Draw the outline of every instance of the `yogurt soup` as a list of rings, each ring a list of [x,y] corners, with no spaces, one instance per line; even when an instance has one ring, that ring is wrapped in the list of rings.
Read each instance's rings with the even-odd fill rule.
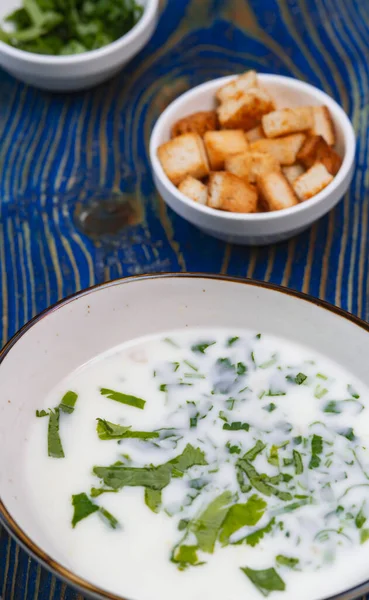
[[[265,595],[288,600],[318,600],[349,588],[369,578],[369,429],[368,390],[340,366],[293,343],[255,332],[193,329],[138,340],[118,347],[82,366],[54,388],[38,411],[27,442],[26,474],[32,507],[66,567],[105,590],[132,600],[257,600]]]

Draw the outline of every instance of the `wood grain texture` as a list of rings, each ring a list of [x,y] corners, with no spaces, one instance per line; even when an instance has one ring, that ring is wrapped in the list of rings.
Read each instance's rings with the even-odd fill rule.
[[[0,292],[3,344],[28,319],[58,299],[97,282],[145,272],[192,270],[251,277],[278,283],[318,296],[369,319],[368,162],[369,81],[368,41],[369,37],[369,2],[363,0],[247,0],[163,0],[159,28],[145,50],[112,81],[87,93],[54,96],[26,87],[0,70]],[[184,90],[212,78],[249,68],[299,77],[327,91],[346,109],[353,121],[358,137],[356,174],[349,192],[337,208],[301,236],[276,246],[252,249],[227,245],[205,235],[170,211],[155,192],[148,162],[148,143],[153,124],[163,109]],[[5,600],[84,600],[37,565],[1,529],[0,534],[0,599]],[[119,219],[128,224],[123,229],[108,234]]]

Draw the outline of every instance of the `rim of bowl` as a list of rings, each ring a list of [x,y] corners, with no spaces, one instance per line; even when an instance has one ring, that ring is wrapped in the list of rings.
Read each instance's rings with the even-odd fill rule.
[[[261,82],[266,84],[270,81],[279,82],[312,94],[324,104],[333,106],[342,125],[343,135],[346,148],[341,168],[330,184],[312,198],[295,206],[277,211],[258,213],[235,213],[218,210],[195,202],[179,191],[166,175],[157,156],[158,144],[157,140],[168,117],[175,113],[177,107],[198,93],[212,87],[217,83],[220,87],[238,75],[229,76],[213,79],[188,90],[168,105],[156,122],[150,138],[150,157],[153,170],[167,190],[179,201],[196,211],[221,219],[241,221],[253,221],[280,220],[287,216],[304,212],[323,201],[330,195],[335,192],[349,174],[354,162],[356,146],[356,135],[350,119],[339,103],[322,90],[306,82],[291,77],[266,73],[258,73]]]
[[[159,4],[159,0],[147,0],[142,16],[132,29],[113,42],[101,48],[87,51],[79,54],[63,56],[61,55],[45,55],[30,52],[16,48],[0,40],[0,51],[9,56],[20,59],[30,63],[43,65],[64,64],[62,65],[79,64],[85,62],[86,60],[108,56],[116,50],[125,47],[142,34],[155,17]]]
[[[42,311],[22,327],[6,344],[0,351],[0,365],[17,342],[21,340],[25,333],[48,315],[72,302],[99,290],[115,286],[128,284],[132,282],[174,278],[185,279],[213,280],[240,284],[248,286],[258,287],[290,296],[317,306],[351,322],[369,333],[369,323],[335,305],[298,291],[272,283],[230,276],[201,273],[169,273],[163,273],[138,275],[98,284],[80,291],[61,300]],[[96,586],[63,566],[46,553],[29,538],[13,518],[2,500],[0,492],[0,524],[4,526],[18,544],[22,547],[42,565],[73,587],[98,599],[111,600],[127,600],[124,596],[116,595]],[[369,591],[369,579],[338,594],[318,600],[353,600]]]

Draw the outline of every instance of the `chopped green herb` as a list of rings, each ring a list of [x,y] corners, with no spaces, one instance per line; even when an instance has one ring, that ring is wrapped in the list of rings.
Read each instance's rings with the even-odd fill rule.
[[[27,52],[51,55],[65,55],[76,54],[97,49],[107,45],[115,41],[131,30],[141,17],[143,13],[143,7],[132,0],[122,0],[118,3],[113,0],[105,0],[102,6],[99,2],[75,2],[71,4],[54,0],[43,1],[39,0],[23,0],[23,6],[17,9],[7,16],[5,20],[13,25],[10,31],[6,31],[0,28],[0,37],[5,43]]]
[[[176,348],[179,348],[178,344],[172,339],[168,337],[165,337],[163,341],[168,344]]]
[[[289,513],[294,511],[304,506],[312,503],[311,499],[305,497],[305,498],[297,502],[292,503],[281,508],[275,511],[274,514],[277,515]]]
[[[99,512],[103,519],[109,524],[112,529],[116,529],[119,527],[119,523],[117,519],[108,511],[104,508],[100,506],[99,511]]]
[[[318,378],[324,380],[328,380],[328,377],[321,373],[317,373],[316,376]]]
[[[323,409],[323,412],[328,413],[336,414],[340,414],[342,411],[340,405],[341,404],[337,401],[333,401],[333,400],[327,403]]]
[[[112,465],[108,467],[94,467],[93,471],[96,476],[103,480],[105,485],[110,488],[116,489],[120,489],[126,486],[135,487],[146,487],[155,490],[161,490],[169,484],[172,477],[182,477],[184,472],[191,467],[197,465],[199,466],[206,465],[205,454],[199,449],[197,449],[188,444],[181,455],[162,465],[141,468],[127,467],[121,463]]]
[[[223,546],[228,544],[231,536],[237,531],[245,526],[252,526],[256,525],[264,514],[267,504],[263,499],[254,494],[249,498],[245,504],[236,504],[230,507],[223,522],[219,537],[219,541]]]
[[[298,385],[301,385],[306,381],[307,377],[308,376],[300,372],[295,377],[289,376],[291,375],[286,376],[286,380],[290,382],[290,383],[294,383]]]
[[[244,458],[238,460],[236,464],[237,467],[246,474],[250,482],[251,486],[258,490],[261,493],[267,496],[271,496],[275,491],[273,487],[265,483],[265,477],[259,474],[250,462]]]
[[[230,347],[239,340],[239,337],[237,336],[230,338],[227,340],[227,346]]]
[[[273,365],[277,362],[277,358],[275,354],[273,354],[270,360],[267,361],[263,363],[259,364],[259,368],[264,369],[266,369]]]
[[[276,561],[278,565],[287,567],[293,569],[299,564],[299,559],[283,556],[285,555],[277,555],[276,557]]]
[[[278,467],[279,465],[279,457],[278,446],[274,445],[272,445],[268,459],[268,463],[272,464],[274,466]]]
[[[68,391],[63,397],[59,406],[59,409],[65,413],[69,414],[73,413],[78,396],[75,392],[72,391]]]
[[[191,417],[190,420],[190,428],[196,428],[198,423],[198,418],[196,415],[195,417]]]
[[[309,469],[312,469],[317,468],[320,466],[321,460],[319,456],[323,451],[323,442],[322,437],[315,434],[314,434],[312,438],[311,445],[312,456],[309,465]]]
[[[238,544],[245,543],[250,546],[254,547],[263,539],[265,534],[267,534],[271,532],[275,524],[275,518],[272,518],[266,526],[249,534],[244,538],[238,542]]]
[[[353,398],[358,399],[360,398],[360,396],[355,390],[351,384],[350,383],[347,387],[348,391]]]
[[[235,445],[231,445],[231,443],[229,442],[227,442],[226,446],[230,453],[231,454],[239,454],[241,453],[241,449],[239,446]]]
[[[250,427],[251,426],[247,423],[237,422],[236,422],[229,423],[224,423],[223,428],[224,430],[233,431],[238,431],[240,430],[249,431]]]
[[[251,461],[251,462],[265,449],[266,445],[260,440],[258,440],[253,448],[246,452],[243,458],[247,461]]]
[[[62,445],[59,432],[59,423],[60,413],[58,407],[54,410],[50,410],[49,416],[48,433],[48,456],[55,458],[64,458],[65,456]]]
[[[135,407],[139,409],[144,409],[146,401],[140,398],[122,393],[109,389],[105,388],[101,388],[100,391],[101,395],[103,395],[114,401],[130,406]]]
[[[226,400],[227,409],[229,410],[233,410],[236,400],[237,399],[231,398],[230,398]]]
[[[272,396],[270,397],[278,396],[282,396],[286,395],[286,392],[275,390],[268,390],[268,393],[267,391],[266,396]]]
[[[264,406],[263,409],[264,410],[270,413],[277,409],[277,406],[273,403],[269,403],[269,404]]]
[[[364,508],[365,502],[364,502],[359,511],[355,519],[355,524],[358,529],[361,529],[367,520],[367,519],[364,514]]]
[[[327,388],[324,388],[319,385],[317,385],[314,393],[315,398],[320,399],[329,392]]]
[[[294,448],[293,453],[293,462],[295,467],[295,471],[296,475],[298,475],[302,474],[304,469],[303,464],[302,457],[300,453],[296,450]]]
[[[349,427],[342,430],[338,431],[339,435],[341,435],[345,437],[350,441],[354,441],[355,440],[355,436],[353,428]]]
[[[161,490],[157,490],[148,488],[145,488],[145,497],[144,495],[146,505],[150,508],[153,512],[158,513],[161,506],[162,497],[162,493]]]
[[[199,549],[208,553],[213,553],[216,541],[223,523],[228,512],[233,497],[231,491],[226,491],[212,501],[204,511],[197,518],[190,522],[189,529],[193,532],[197,539]]]
[[[240,376],[244,375],[247,371],[247,367],[244,363],[240,362],[237,363],[236,371],[238,376]]]
[[[186,530],[190,522],[188,519],[181,519],[179,522],[178,526],[178,530],[181,531],[182,531]]]
[[[191,348],[191,350],[195,353],[205,354],[205,351],[211,346],[216,344],[216,342],[214,341],[208,341],[206,342],[202,342],[198,344],[193,345]]]
[[[205,563],[199,561],[197,553],[199,547],[195,546],[182,545],[174,549],[170,561],[178,565],[178,570],[182,571],[186,569],[190,566],[199,566],[205,564]]]
[[[101,495],[105,493],[117,493],[118,490],[111,489],[105,488],[98,488],[92,487],[90,492],[90,496],[93,498],[99,497]]]
[[[361,529],[360,534],[360,543],[362,544],[369,540],[369,529]]]
[[[293,438],[293,443],[296,445],[300,445],[302,442],[302,436],[297,436]]]
[[[246,567],[242,567],[241,569],[254,585],[265,597],[269,595],[271,591],[284,591],[286,587],[284,582],[274,568],[271,568],[263,570],[254,570],[250,568]]]
[[[36,417],[40,418],[44,417],[49,416],[49,412],[44,410],[36,410]]]
[[[193,371],[198,372],[199,369],[192,363],[190,361],[186,360],[184,360],[184,363],[192,369]]]
[[[98,419],[97,429],[98,437],[102,440],[117,440],[129,438],[135,438],[145,440],[151,439],[160,437],[158,432],[151,432],[131,431],[131,427],[126,427],[118,425],[102,419]]]
[[[99,507],[92,502],[84,492],[80,494],[72,496],[72,504],[74,508],[74,512],[72,520],[72,527],[74,528],[79,522],[95,512],[99,511]]]
[[[256,338],[257,339],[261,339],[261,334],[259,333],[255,336]]]

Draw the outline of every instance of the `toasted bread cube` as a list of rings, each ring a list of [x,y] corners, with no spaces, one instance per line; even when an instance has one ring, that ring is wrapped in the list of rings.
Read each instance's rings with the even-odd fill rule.
[[[311,129],[313,125],[313,117],[311,107],[302,107],[293,109],[289,108],[274,111],[262,117],[262,127],[267,138],[274,138],[294,133]]]
[[[266,153],[256,152],[247,152],[247,153],[236,155],[225,160],[225,170],[236,175],[249,183],[256,183],[258,176],[266,172],[275,171],[279,171],[280,167],[279,163],[273,156]]]
[[[335,151],[331,146],[329,146],[323,137],[319,135],[320,136],[308,136],[301,148],[297,156],[298,161],[302,163],[306,168],[310,168],[316,162],[320,162],[324,164],[327,169],[332,175],[336,175],[341,167],[342,161],[341,157]]]
[[[305,134],[301,133],[298,133],[278,139],[265,139],[259,140],[250,144],[250,151],[266,152],[272,155],[282,165],[293,165],[296,161],[297,154],[301,147],[305,139]]]
[[[282,167],[282,171],[287,180],[292,184],[297,178],[305,172],[305,170],[303,166],[297,163],[295,164],[290,166],[286,166]]]
[[[218,110],[218,116],[221,127],[225,129],[235,129],[240,128],[247,130],[254,128],[260,123],[261,117],[274,109],[274,103],[268,94],[263,90],[256,88],[251,88],[237,99],[231,99],[221,104]]]
[[[215,171],[224,169],[225,159],[233,155],[242,153],[246,151],[248,147],[248,143],[242,130],[226,130],[228,131],[207,132],[204,136],[204,141],[210,164],[211,170]]]
[[[178,186],[179,191],[191,199],[200,204],[206,205],[208,198],[208,187],[200,181],[188,175]]]
[[[224,85],[216,92],[216,96],[219,102],[225,102],[231,99],[236,99],[246,92],[249,88],[253,88],[258,87],[257,73],[253,70],[251,70],[237,77],[229,83]]]
[[[333,146],[336,142],[336,138],[334,125],[328,108],[325,106],[312,106],[313,120],[313,125],[310,131],[311,135],[321,135],[330,146]]]
[[[297,195],[301,201],[308,200],[317,194],[330,184],[333,179],[333,177],[322,163],[317,162],[306,172],[294,181],[293,187]]]
[[[188,174],[197,179],[201,179],[209,174],[209,166],[203,141],[199,135],[195,133],[188,133],[177,137],[172,140],[161,145],[158,149],[158,157],[165,172],[174,185],[179,185]]]
[[[264,208],[273,211],[280,210],[291,207],[298,204],[298,199],[293,189],[288,181],[281,172],[270,172],[259,175],[257,182],[262,204]]]
[[[218,129],[218,120],[216,111],[202,111],[190,115],[179,120],[172,126],[171,133],[172,138],[176,137],[185,133],[193,132],[203,136],[206,131],[213,131]]]
[[[226,211],[244,213],[252,213],[257,211],[258,195],[256,189],[238,177],[230,173],[224,172],[211,173],[209,180],[209,195],[208,204],[210,207]]]
[[[260,139],[264,139],[265,137],[264,132],[261,125],[258,125],[258,126],[250,130],[245,133],[246,137],[246,139],[250,142],[256,141]]]

